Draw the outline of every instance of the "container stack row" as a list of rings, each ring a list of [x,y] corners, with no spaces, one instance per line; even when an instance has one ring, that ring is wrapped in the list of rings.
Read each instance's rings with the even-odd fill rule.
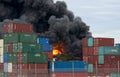
[[[4,48],[3,57],[4,55],[3,60],[3,71],[0,71],[1,72],[0,77],[38,77],[42,76],[43,77],[47,77],[48,75],[48,55],[43,53],[44,51],[43,44],[39,42],[37,38],[37,34],[33,32],[33,29],[31,24],[27,24],[13,23],[7,23],[3,25],[4,37],[4,43],[3,50]],[[50,51],[51,51],[51,49],[47,49]],[[50,48],[52,48],[51,45]]]
[[[53,61],[51,62],[49,62],[49,67],[50,77],[87,77],[88,76],[87,67],[88,66],[87,62],[83,61],[54,61],[56,62]]]
[[[89,76],[100,76],[105,77],[107,75],[111,77],[115,77],[111,75],[115,75],[113,74],[118,75],[119,75],[120,71],[119,73],[120,65],[120,47],[118,46],[114,46],[114,39],[112,38],[85,38],[82,40],[83,52],[82,50],[83,54],[83,61],[87,62],[88,64],[88,70]]]

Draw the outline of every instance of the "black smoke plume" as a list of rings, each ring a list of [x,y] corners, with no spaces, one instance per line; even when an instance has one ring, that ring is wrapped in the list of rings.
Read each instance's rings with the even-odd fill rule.
[[[34,27],[34,31],[40,34],[38,35],[42,37],[46,37],[50,38],[51,45],[52,44],[56,44],[60,41],[64,43],[66,48],[65,51],[65,52],[69,54],[69,53],[74,55],[75,57],[76,55],[81,57],[81,42],[82,38],[91,36],[89,32],[89,27],[82,21],[80,17],[75,17],[73,13],[69,10],[68,11],[67,6],[65,2],[61,1],[53,2],[53,0],[0,0],[0,25],[1,25],[5,22],[11,22],[28,23],[32,23]],[[3,33],[2,29],[2,26],[0,26],[0,31],[1,37]]]

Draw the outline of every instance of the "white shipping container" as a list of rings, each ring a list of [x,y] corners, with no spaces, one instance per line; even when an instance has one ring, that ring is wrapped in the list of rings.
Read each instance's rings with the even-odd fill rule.
[[[4,42],[3,39],[0,39],[0,47],[3,47]]]
[[[0,47],[0,56],[3,56],[3,47]]]
[[[0,63],[3,63],[3,56],[0,56]]]
[[[11,73],[12,71],[12,63],[8,63],[8,73]]]

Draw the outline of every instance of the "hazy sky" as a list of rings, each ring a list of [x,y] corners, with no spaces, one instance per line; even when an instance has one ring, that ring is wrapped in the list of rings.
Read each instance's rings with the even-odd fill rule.
[[[68,9],[72,11],[75,15],[76,16],[80,16],[85,23],[90,26],[90,30],[92,33],[94,37],[110,37],[115,38],[115,42],[118,43],[116,42],[120,42],[120,0],[60,0],[58,0],[60,1],[65,1],[68,7]],[[59,1],[56,0],[53,1]]]

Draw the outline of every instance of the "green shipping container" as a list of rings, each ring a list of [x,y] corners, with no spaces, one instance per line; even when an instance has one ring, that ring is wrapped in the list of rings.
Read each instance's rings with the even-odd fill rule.
[[[28,43],[37,43],[37,34],[33,34],[21,33],[11,33],[9,34],[4,34],[4,39],[5,41],[3,42],[8,43],[15,43],[19,42]]]
[[[111,55],[120,55],[120,47],[116,47],[113,46],[109,47],[105,47],[105,50],[104,54]]]
[[[104,64],[104,55],[99,55],[98,58],[98,64]]]
[[[120,74],[115,73],[111,73],[110,76],[111,77],[120,77]]]
[[[28,62],[31,63],[48,63],[48,56],[46,54],[38,53],[32,53],[34,54],[30,53],[32,54],[28,54]]]
[[[88,64],[88,72],[91,73],[93,72],[93,64]]]
[[[8,45],[6,44],[4,44],[4,53],[8,53]]]
[[[38,44],[28,44],[18,43],[18,51],[21,52],[19,51],[24,52],[33,52],[31,53],[36,52],[42,52],[43,50],[42,49],[42,45]]]
[[[94,39],[92,38],[88,38],[88,46],[93,46],[94,43],[93,42]]]
[[[42,49],[42,45],[38,44],[34,44],[20,43],[14,43],[13,46],[13,52],[33,52],[31,53],[36,52],[42,52],[43,50]]]
[[[13,63],[17,63],[17,54],[13,53],[12,55],[13,57],[12,61]]]
[[[0,72],[0,77],[4,77],[4,73],[2,72]]]
[[[98,48],[98,55],[104,55],[104,52],[105,48],[106,47],[102,46]]]
[[[11,62],[12,64],[13,58],[13,54],[8,54],[8,62]]]
[[[27,55],[28,57],[27,53],[22,53],[22,63],[27,63]]]

